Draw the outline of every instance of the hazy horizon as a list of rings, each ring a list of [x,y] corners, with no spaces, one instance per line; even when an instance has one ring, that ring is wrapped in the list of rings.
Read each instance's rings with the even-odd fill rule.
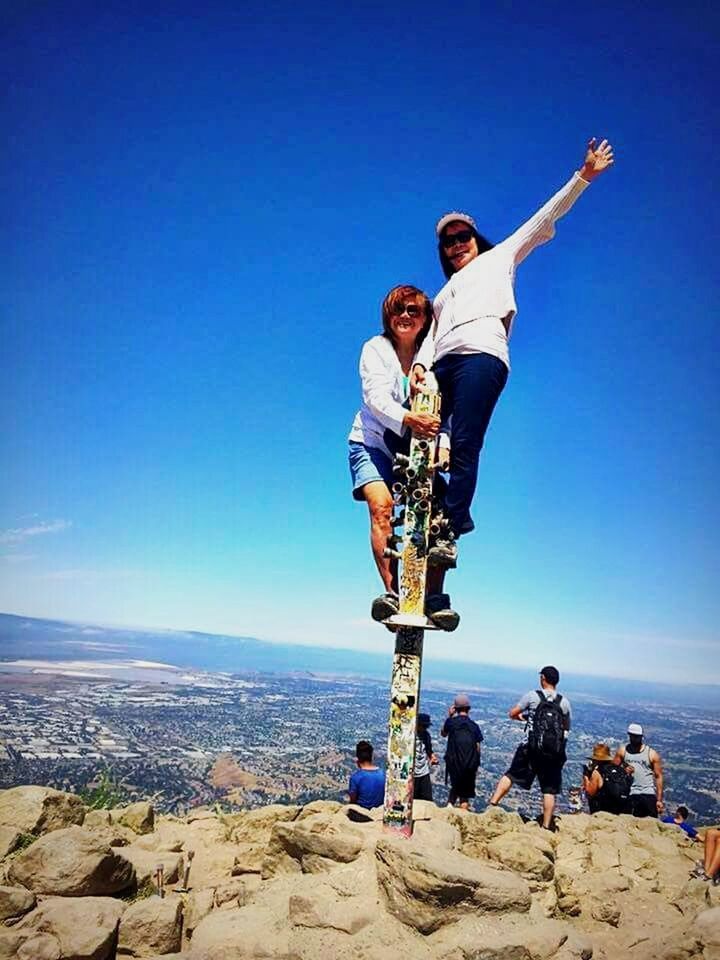
[[[394,641],[389,633],[387,649],[383,652],[317,644],[290,644],[264,640],[254,637],[172,629],[161,630],[74,621],[42,619],[0,612],[0,661],[49,658],[55,661],[82,661],[83,657],[110,661],[143,659],[179,667],[212,672],[238,672],[257,670],[261,672],[308,673],[331,676],[352,676],[382,681],[389,678]],[[597,699],[626,699],[630,702],[650,702],[654,700],[720,707],[720,688],[714,684],[688,684],[568,671],[558,664],[561,674],[561,689]],[[516,696],[537,685],[537,672],[548,660],[524,667],[479,660],[454,659],[429,653],[426,646],[423,661],[423,682],[461,689],[503,689]],[[28,643],[36,647],[35,653],[25,650]],[[78,653],[70,657],[69,648],[78,649]],[[301,662],[297,662],[298,651],[302,651]]]

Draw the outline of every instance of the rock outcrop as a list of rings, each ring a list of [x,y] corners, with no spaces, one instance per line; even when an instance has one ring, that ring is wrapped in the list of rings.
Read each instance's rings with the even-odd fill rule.
[[[229,815],[198,809],[185,818],[156,817],[149,804],[88,813],[77,798],[43,788],[18,788],[0,793],[0,960],[262,960],[385,960],[402,952],[418,960],[683,960],[720,960],[720,889],[688,876],[700,850],[676,827],[624,817],[575,815],[561,818],[558,834],[549,834],[497,808],[479,815],[418,802],[415,834],[410,841],[386,834],[376,814],[324,800],[301,806],[275,806]],[[164,879],[163,897],[155,890],[159,865]]]

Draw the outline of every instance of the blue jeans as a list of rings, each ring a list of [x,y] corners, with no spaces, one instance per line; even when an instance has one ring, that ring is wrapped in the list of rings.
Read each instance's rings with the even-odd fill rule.
[[[452,416],[451,433],[451,473],[445,501],[446,512],[456,536],[472,531],[475,527],[469,512],[476,486],[480,452],[491,416],[507,380],[508,370],[504,363],[492,355],[481,353],[468,355],[452,354],[444,356],[434,365],[433,370],[437,377],[442,399],[442,413],[444,423]]]

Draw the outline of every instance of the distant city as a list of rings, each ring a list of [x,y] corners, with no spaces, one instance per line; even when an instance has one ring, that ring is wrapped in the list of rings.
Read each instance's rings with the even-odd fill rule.
[[[353,764],[353,747],[359,738],[371,739],[381,762],[385,751],[390,659],[346,651],[294,648],[303,670],[289,670],[286,650],[251,639],[116,630],[0,614],[0,787],[36,783],[79,792],[91,788],[106,772],[125,798],[151,797],[159,810],[181,814],[192,806],[218,803],[225,807],[252,807],[274,802],[305,802],[317,798],[342,799]],[[618,745],[630,720],[645,724],[649,741],[665,760],[667,805],[686,803],[698,823],[720,823],[720,706],[717,688],[695,688],[683,704],[683,688],[636,686],[593,678],[569,678],[560,686],[572,700],[574,721],[564,788],[580,785],[582,765],[598,740]],[[471,695],[474,716],[485,734],[476,808],[482,809],[523,734],[523,725],[506,719],[508,708],[536,681],[533,672],[475,666],[483,688],[468,685],[465,664],[463,689]],[[425,672],[421,708],[431,714],[434,747],[442,762],[433,773],[435,800],[446,803],[441,725],[455,690],[452,673],[463,665],[431,662]],[[537,796],[516,791],[508,796],[508,808],[537,812]],[[229,649],[234,654],[235,670],[218,668]],[[352,666],[342,675],[343,654]],[[327,667],[325,674],[315,667],[316,658]],[[362,656],[367,658],[367,676],[362,676]]]

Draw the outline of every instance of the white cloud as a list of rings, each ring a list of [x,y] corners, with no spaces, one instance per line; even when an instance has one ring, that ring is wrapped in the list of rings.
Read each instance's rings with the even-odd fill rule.
[[[26,562],[35,559],[37,556],[30,554],[0,554],[0,561],[8,563],[17,563]]]
[[[64,531],[72,526],[70,521],[60,519],[48,522],[42,522],[29,526],[10,529],[0,532],[0,543],[5,543],[12,544],[19,543],[36,536]]]

